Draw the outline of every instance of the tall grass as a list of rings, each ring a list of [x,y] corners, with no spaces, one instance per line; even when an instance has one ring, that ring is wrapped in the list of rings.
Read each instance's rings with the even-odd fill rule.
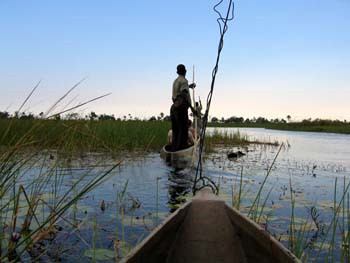
[[[268,178],[269,178],[270,174],[279,155],[284,145],[282,143],[270,166],[265,177],[264,178],[259,188],[255,198],[249,210],[248,215],[250,217],[255,221],[260,224],[260,219],[266,206],[267,201],[271,193],[273,188],[271,188],[267,195],[266,195],[264,199],[263,204],[260,204],[262,197],[263,190]]]
[[[5,130],[9,128],[9,130],[1,142],[2,145],[13,146],[25,136],[30,129],[31,131],[30,136],[32,140],[33,146],[39,146],[42,148],[41,142],[44,141],[46,147],[53,148],[60,147],[62,142],[61,137],[70,134],[70,145],[73,149],[83,151],[103,151],[114,150],[112,151],[127,150],[149,149],[151,150],[158,149],[166,143],[167,134],[171,124],[167,122],[120,121],[98,121],[76,120],[0,120],[0,134],[4,134]]]
[[[100,121],[80,120],[57,120],[35,119],[31,120],[11,119],[0,119],[0,134],[4,134],[0,140],[0,146],[14,146],[26,142],[27,146],[51,149],[62,149],[62,142],[66,145],[64,149],[70,152],[91,152],[102,151],[106,152],[135,151],[158,151],[166,143],[168,131],[171,127],[170,122],[164,121],[139,121],[131,120],[127,121],[111,120]],[[238,132],[234,133],[225,133],[216,130],[212,133],[207,135],[206,142],[206,148],[209,151],[218,145],[240,145],[252,143],[261,143],[276,144],[276,143],[252,141],[245,135]]]
[[[4,146],[0,153],[0,234],[1,240],[0,261],[20,261],[23,257],[33,259],[36,244],[45,242],[47,238],[58,234],[57,227],[65,219],[65,215],[69,208],[73,205],[84,195],[102,183],[120,163],[119,161],[97,174],[92,168],[84,174],[77,176],[76,180],[67,186],[67,179],[61,168],[66,166],[65,160],[58,154],[53,157],[44,149],[50,149],[54,141],[57,152],[65,154],[75,152],[77,145],[73,143],[77,137],[81,136],[82,132],[76,124],[69,126],[65,123],[65,129],[61,128],[57,123],[53,123],[48,127],[44,121],[31,122],[19,122],[11,120],[1,127],[0,144]],[[91,132],[85,136],[92,138],[94,136]],[[90,147],[87,139],[84,147]]]

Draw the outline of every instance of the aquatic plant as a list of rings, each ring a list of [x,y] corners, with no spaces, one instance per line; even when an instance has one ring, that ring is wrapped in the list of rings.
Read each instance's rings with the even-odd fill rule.
[[[115,168],[119,166],[121,162],[117,161],[104,169],[99,169],[98,173],[94,167],[87,169],[85,173],[78,175],[73,179],[67,177],[65,168],[70,167],[70,156],[75,153],[77,146],[73,142],[83,134],[76,123],[69,125],[65,124],[59,129],[58,121],[34,120],[22,120],[15,118],[8,120],[1,120],[0,143],[2,147],[0,151],[0,245],[0,261],[19,261],[23,259],[33,260],[45,254],[45,245],[48,241],[56,238],[62,230],[61,222],[69,221],[66,217],[67,211],[86,194],[106,180]],[[19,109],[19,113],[35,90],[37,85],[29,95]],[[95,135],[90,132],[84,135],[92,139]],[[90,147],[86,141],[86,148]],[[55,150],[50,147],[56,145]]]
[[[279,240],[287,241],[286,246],[290,249],[293,254],[304,262],[318,262],[322,259],[327,262],[348,262],[350,253],[349,242],[350,238],[349,234],[350,224],[350,192],[349,194],[350,183],[347,183],[344,177],[342,190],[338,188],[339,183],[336,177],[333,190],[333,199],[332,214],[329,222],[324,222],[320,219],[324,216],[325,212],[317,203],[309,207],[305,207],[308,211],[305,217],[296,216],[296,205],[300,206],[295,198],[295,191],[292,182],[292,176],[289,177],[289,197],[283,200],[289,200],[290,207],[289,224],[287,224],[283,236],[276,233],[269,226],[268,217],[271,216],[271,207],[269,210],[267,205],[272,189],[266,190],[266,183],[271,170],[271,165],[259,188],[249,197],[249,200],[245,200],[244,207],[240,206],[242,202],[241,198],[244,194],[240,193],[241,189],[245,189],[244,181],[240,179],[238,189],[232,187],[232,203],[235,208],[241,208],[241,212],[247,214],[249,217],[262,226]],[[267,220],[261,220],[265,214]],[[275,202],[272,202],[273,206],[277,206]],[[277,154],[272,164],[276,161]],[[265,197],[261,197],[265,191]],[[340,194],[340,198],[336,197]]]
[[[264,210],[268,199],[270,195],[273,188],[270,189],[270,190],[264,199],[263,203],[260,207],[260,202],[262,195],[261,197],[266,182],[279,155],[283,147],[283,143],[282,143],[277,152],[271,164],[268,169],[267,173],[262,182],[259,188],[255,198],[252,204],[248,213],[248,216],[252,219],[258,223],[260,223],[260,219],[262,214]]]

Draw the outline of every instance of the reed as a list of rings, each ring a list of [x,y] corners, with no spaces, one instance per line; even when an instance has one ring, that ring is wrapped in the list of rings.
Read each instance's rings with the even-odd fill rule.
[[[307,218],[297,224],[296,223],[295,207],[296,203],[293,191],[292,178],[291,175],[289,181],[290,204],[290,208],[291,212],[290,217],[289,232],[288,243],[288,247],[293,254],[297,257],[303,261],[308,261],[309,254],[314,247],[315,242],[316,242],[318,237],[319,231],[323,231],[320,229],[318,219],[319,215],[315,207],[310,208],[310,213]],[[313,226],[317,226],[317,232],[312,235]]]
[[[346,183],[345,179],[339,202],[338,203],[336,198],[337,192],[337,183],[338,181],[336,177],[335,181],[333,201],[334,205],[333,210],[333,216],[331,221],[328,225],[324,232],[325,232],[324,236],[317,252],[315,259],[317,261],[320,256],[321,252],[327,251],[325,260],[333,262],[335,261],[335,247],[337,246],[337,242],[339,242],[339,238],[335,237],[340,237],[340,257],[345,263],[348,257],[349,253],[349,246],[347,246],[349,240],[348,233],[343,232],[345,228],[348,228],[349,224],[349,211],[348,206],[342,203],[347,202],[346,198],[350,195],[349,194],[350,183]],[[323,248],[328,242],[328,250]],[[342,209],[347,209],[343,212]]]
[[[1,139],[3,145],[7,143],[6,148],[3,148],[0,154],[0,193],[1,203],[0,207],[1,221],[0,233],[1,239],[0,261],[8,260],[13,261],[20,260],[23,254],[33,254],[34,245],[43,241],[49,236],[57,234],[56,228],[64,218],[65,213],[84,195],[102,183],[108,176],[121,162],[116,163],[98,175],[92,168],[82,175],[69,187],[65,186],[64,174],[61,169],[66,166],[66,161],[57,154],[52,161],[50,155],[45,149],[49,148],[51,143],[45,136],[39,137],[42,122],[36,122],[17,133],[12,132],[19,124],[13,120],[6,129]],[[68,154],[74,152],[72,144],[77,131],[73,128],[62,132],[61,137],[54,138],[57,142],[56,152]],[[29,176],[29,171],[36,171],[35,176]],[[55,132],[54,129],[48,133]]]
[[[63,141],[66,146],[65,150],[69,153],[94,152],[106,152],[113,153],[125,151],[157,151],[166,143],[168,130],[172,127],[168,121],[139,121],[131,120],[127,121],[113,120],[96,121],[84,120],[58,120],[36,119],[31,120],[11,119],[0,119],[0,134],[4,134],[0,140],[0,146],[11,146],[20,145],[26,142],[27,147],[43,149],[44,148],[53,150],[58,149],[62,150],[62,138],[68,138],[69,142]],[[276,142],[261,142],[254,140],[249,140],[247,136],[239,132],[231,133],[223,133],[215,129],[214,132],[207,135],[206,140],[207,152],[219,145],[243,145],[253,143],[276,144]]]
[[[330,222],[323,223],[320,219],[323,215],[322,208],[317,208],[317,204],[309,208],[306,217],[296,217],[296,211],[297,201],[295,200],[292,179],[290,175],[289,184],[290,216],[286,231],[288,243],[286,245],[291,252],[303,262],[349,262],[350,249],[349,245],[350,239],[350,195],[349,191],[350,185],[344,177],[342,188],[338,187],[339,183],[336,177],[333,192],[333,208]],[[272,188],[266,194],[263,202],[259,205],[266,187],[266,182],[270,173],[270,168],[262,183],[254,195],[254,198],[244,205],[250,207],[249,211],[242,210],[241,212],[245,213],[253,220],[268,230],[267,222],[262,222],[261,217],[265,214],[264,209],[266,208]],[[232,203],[235,208],[240,208],[242,195],[241,191],[246,187],[241,179],[238,188],[238,194],[232,193]],[[274,161],[270,167],[272,167],[278,155],[277,153]],[[271,234],[276,235],[273,231]],[[232,188],[232,190],[238,187]],[[322,260],[320,259],[322,254]]]
[[[262,205],[260,207],[260,201],[262,197],[263,190],[269,176],[280,152],[283,147],[282,143],[273,160],[268,170],[266,175],[263,180],[259,188],[255,198],[252,204],[248,213],[248,216],[252,218],[255,221],[259,222],[262,214],[272,190],[272,187],[271,189],[266,196]]]

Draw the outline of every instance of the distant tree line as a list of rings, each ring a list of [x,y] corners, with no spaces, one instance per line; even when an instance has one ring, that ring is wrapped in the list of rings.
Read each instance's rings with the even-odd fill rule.
[[[60,119],[69,120],[79,120],[102,121],[107,120],[128,121],[132,120],[139,121],[170,121],[170,116],[166,115],[162,112],[157,116],[153,116],[149,118],[144,118],[142,119],[138,117],[134,117],[130,114],[125,115],[122,117],[115,118],[114,114],[108,115],[110,114],[97,114],[93,111],[86,115],[82,115],[78,113],[68,113],[63,116],[59,115],[53,117],[53,119],[60,120]],[[37,115],[33,113],[29,112],[30,113],[24,112],[15,112],[13,115],[6,111],[0,111],[0,119],[19,119],[24,120],[45,119],[43,111]]]
[[[211,122],[216,123],[252,123],[260,124],[275,123],[287,123],[287,121],[286,120],[277,118],[273,119],[269,119],[262,117],[255,118],[257,117],[251,118],[246,118],[233,116],[226,119],[223,117],[220,119],[216,117],[212,117],[211,120]]]
[[[10,114],[9,112],[5,111],[0,111],[0,119],[13,119],[11,118],[20,119],[32,119],[39,118],[39,116],[35,116],[33,113],[17,112],[13,113],[15,114]]]
[[[257,117],[259,118],[254,117],[250,119],[251,118],[246,118],[233,116],[225,119],[224,117],[220,118],[220,119],[216,117],[212,117],[210,121],[213,123],[230,123],[245,124],[243,123],[249,124],[253,123],[254,124],[284,124],[288,122],[289,123],[296,123],[306,125],[330,125],[343,124],[348,123],[347,120],[342,120],[344,121],[339,120],[323,119],[318,118],[314,119],[309,118],[301,121],[295,122],[297,121],[293,122],[291,121],[291,117],[292,116],[288,115],[286,120],[282,118],[269,119],[262,117]]]
[[[318,118],[314,119],[309,118],[298,122],[291,122],[291,116],[287,114],[286,119],[281,118],[269,119],[262,117],[245,118],[241,117],[232,116],[228,118],[221,117],[220,119],[216,117],[212,117],[209,121],[213,123],[240,124],[278,124],[293,123],[297,123],[305,125],[332,125],[348,123],[346,120],[338,120],[322,119]],[[58,115],[53,118],[57,120],[61,119],[70,120],[79,120],[102,121],[108,120],[125,121],[170,121],[170,116],[166,115],[162,112],[157,116],[153,116],[149,118],[142,118],[134,117],[130,114],[125,115],[117,118],[113,115],[105,114],[97,114],[92,110],[88,115],[83,115],[76,113],[69,113],[63,116]],[[43,119],[45,114],[42,112],[37,115],[30,112],[29,113],[23,112],[15,112],[13,115],[6,111],[0,111],[0,119],[20,119],[24,120]]]

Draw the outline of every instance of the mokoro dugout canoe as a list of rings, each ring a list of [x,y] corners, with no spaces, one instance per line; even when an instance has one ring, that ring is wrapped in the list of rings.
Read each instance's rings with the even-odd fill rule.
[[[197,157],[197,152],[199,144],[199,139],[197,139],[194,144],[189,147],[188,148],[177,151],[171,151],[171,145],[164,145],[160,152],[160,157],[166,161],[169,164],[174,167],[180,168],[184,168],[193,165],[193,164]]]
[[[279,262],[283,263],[296,262],[300,262],[294,255],[258,225],[228,205],[212,193],[210,189],[205,188],[197,193],[193,200],[185,204],[170,216],[160,225],[142,242],[131,251],[122,261],[124,263],[145,262],[160,263],[209,263],[220,262],[224,263],[233,262],[251,263]]]

